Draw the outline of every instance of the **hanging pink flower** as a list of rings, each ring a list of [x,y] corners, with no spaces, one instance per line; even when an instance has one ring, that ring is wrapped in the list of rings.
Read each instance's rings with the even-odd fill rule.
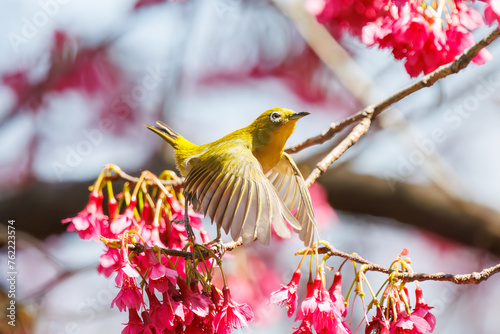
[[[122,311],[127,308],[130,309],[134,308],[139,309],[144,304],[143,297],[141,291],[137,286],[134,279],[127,276],[124,277],[123,282],[120,290],[118,294],[112,302],[111,306],[116,305],[119,310]]]
[[[175,285],[178,274],[176,271],[166,267],[159,261],[154,252],[152,248],[146,246],[145,254],[147,258],[148,263],[149,275],[150,280],[157,280],[161,278],[165,277],[171,281]]]
[[[348,311],[344,302],[344,298],[342,294],[342,286],[341,288],[342,276],[339,270],[335,274],[333,282],[329,290],[330,295],[333,302],[338,311],[340,312],[341,316],[345,318],[347,315],[347,311]]]
[[[146,290],[148,296],[149,302],[149,314],[151,321],[159,330],[163,330],[167,328],[171,328],[174,324],[173,318],[169,314],[168,310],[163,307],[162,304],[154,294]]]
[[[129,310],[129,322],[125,324],[127,326],[122,330],[121,334],[140,334],[144,328],[144,324],[137,312],[137,309],[133,308]]]
[[[374,333],[381,334],[389,334],[390,330],[389,323],[385,319],[382,313],[381,307],[377,307],[377,315],[372,317],[372,321],[368,324],[367,325],[365,329],[365,334],[370,334]]]
[[[208,297],[204,295],[199,292],[195,292],[190,289],[184,279],[178,277],[177,282],[180,292],[183,304],[195,314],[200,317],[204,317],[208,316],[209,312],[209,305],[213,303]]]
[[[134,214],[134,210],[138,200],[133,196],[131,200],[124,213],[118,217],[115,221],[110,224],[110,230],[113,234],[118,235],[125,230],[129,228],[134,225],[135,221]]]
[[[89,194],[89,201],[86,207],[75,217],[62,220],[62,224],[70,223],[67,229],[69,231],[77,231],[80,237],[85,240],[92,239],[99,240],[101,236],[101,226],[106,226],[108,217],[103,214],[102,202],[103,202],[103,193],[95,190]]]
[[[409,315],[404,311],[398,314],[397,321],[391,324],[391,329],[390,334],[423,334],[431,330],[431,328],[427,321],[421,317],[413,313]]]
[[[214,326],[217,334],[229,334],[233,328],[242,328],[248,326],[248,322],[253,320],[254,316],[253,312],[250,307],[246,303],[240,304],[235,302],[231,297],[229,289],[225,286],[223,290],[224,299],[222,309],[219,310],[214,319]]]
[[[422,289],[418,286],[415,290],[416,300],[416,304],[414,309],[412,313],[423,318],[429,324],[430,328],[429,332],[432,332],[434,330],[436,322],[435,316],[428,311],[433,308],[427,305],[423,297]]]
[[[342,322],[342,313],[345,312],[345,307],[339,309],[335,304],[331,297],[331,295],[328,291],[324,289],[320,272],[318,272],[311,290],[310,283],[308,283],[308,291],[306,299],[302,302],[301,307],[297,315],[296,320],[308,320],[310,323],[318,333],[350,333],[350,329]],[[336,284],[340,284],[339,280]],[[334,285],[334,291],[336,286]]]
[[[272,292],[270,299],[272,303],[277,304],[281,306],[286,306],[288,318],[294,314],[297,307],[297,295],[298,287],[300,280],[301,272],[299,267],[294,273],[290,282],[286,285],[281,285],[281,288],[279,290]]]
[[[308,319],[304,319],[301,323],[299,327],[293,329],[297,329],[292,333],[295,334],[313,334],[311,323]]]
[[[148,312],[147,311],[143,311],[142,314],[143,320],[144,318],[144,324],[145,326],[143,332],[140,333],[142,334],[162,334],[162,332],[153,322]]]
[[[296,321],[299,320],[309,319],[312,324],[312,318],[314,314],[318,308],[319,296],[319,292],[321,285],[321,278],[319,272],[313,282],[309,281],[307,285],[307,295],[304,301],[303,301],[296,317]]]
[[[121,263],[120,259],[119,250],[116,248],[109,247],[105,253],[100,256],[99,263],[97,270],[100,274],[102,274],[106,277],[110,277],[112,273],[120,269],[121,267]]]

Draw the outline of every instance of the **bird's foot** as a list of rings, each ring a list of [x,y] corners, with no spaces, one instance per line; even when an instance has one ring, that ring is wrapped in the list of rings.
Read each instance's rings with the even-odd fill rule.
[[[214,250],[218,253],[221,258],[224,254],[226,250],[226,248],[224,244],[221,240],[221,236],[219,234],[216,238],[210,241],[203,244],[203,246],[209,249]]]

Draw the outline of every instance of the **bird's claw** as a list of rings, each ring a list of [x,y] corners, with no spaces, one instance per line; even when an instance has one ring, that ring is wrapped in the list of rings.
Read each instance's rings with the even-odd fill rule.
[[[203,246],[209,249],[214,250],[222,257],[224,254],[226,250],[226,248],[224,244],[222,242],[220,236],[219,236],[213,240],[210,241],[203,244]]]

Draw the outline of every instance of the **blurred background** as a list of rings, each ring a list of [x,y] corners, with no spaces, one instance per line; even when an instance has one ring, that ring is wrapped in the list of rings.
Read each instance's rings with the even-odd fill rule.
[[[16,242],[18,333],[120,333],[128,316],[109,306],[118,291],[112,279],[105,279],[94,271],[103,246],[93,241],[82,241],[73,233],[67,233],[60,221],[81,211],[88,200],[88,189],[107,162],[117,164],[127,173],[136,176],[144,169],[159,174],[163,169],[175,169],[171,149],[143,126],[161,119],[196,144],[209,142],[252,122],[261,112],[277,106],[312,113],[300,121],[288,144],[292,145],[320,133],[336,122],[412,83],[403,66],[386,51],[368,48],[348,35],[336,41],[305,11],[303,1],[235,0],[173,1],[151,0],[72,1],[68,0],[12,1],[0,1],[0,161],[0,207],[3,247],[0,252],[1,290],[7,289],[7,269],[6,227],[8,220],[15,220]],[[417,272],[470,273],[498,263],[500,252],[500,131],[500,43],[496,41],[488,48],[495,58],[483,66],[474,65],[408,97],[378,117],[367,136],[346,153],[310,189],[324,238],[341,251],[355,252],[376,263],[387,266],[406,246]],[[225,263],[231,273],[233,298],[252,304],[257,318],[244,333],[291,333],[294,324],[285,311],[268,303],[268,294],[289,280],[300,259],[292,254],[302,247],[298,238],[288,242],[276,241],[269,249],[256,246],[235,252]],[[460,286],[439,282],[423,282],[424,296],[437,318],[436,333],[494,333],[500,326],[497,302],[500,298],[500,278],[495,276],[478,286]],[[336,135],[333,140],[293,155],[305,175],[345,136],[346,132]],[[355,305],[351,327],[354,331],[364,317],[359,300]],[[382,284],[384,275],[370,273],[372,285]],[[344,292],[350,285],[349,267],[344,269]],[[485,27],[475,32],[476,41],[489,30]],[[342,259],[330,259],[328,264],[337,269]],[[12,329],[2,322],[0,333],[7,333]],[[9,303],[4,295],[0,303]]]

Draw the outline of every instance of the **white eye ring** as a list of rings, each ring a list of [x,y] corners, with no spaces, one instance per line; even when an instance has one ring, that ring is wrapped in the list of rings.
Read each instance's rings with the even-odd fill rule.
[[[274,112],[270,114],[270,120],[273,122],[277,122],[279,121],[281,117],[279,113],[278,112]]]

